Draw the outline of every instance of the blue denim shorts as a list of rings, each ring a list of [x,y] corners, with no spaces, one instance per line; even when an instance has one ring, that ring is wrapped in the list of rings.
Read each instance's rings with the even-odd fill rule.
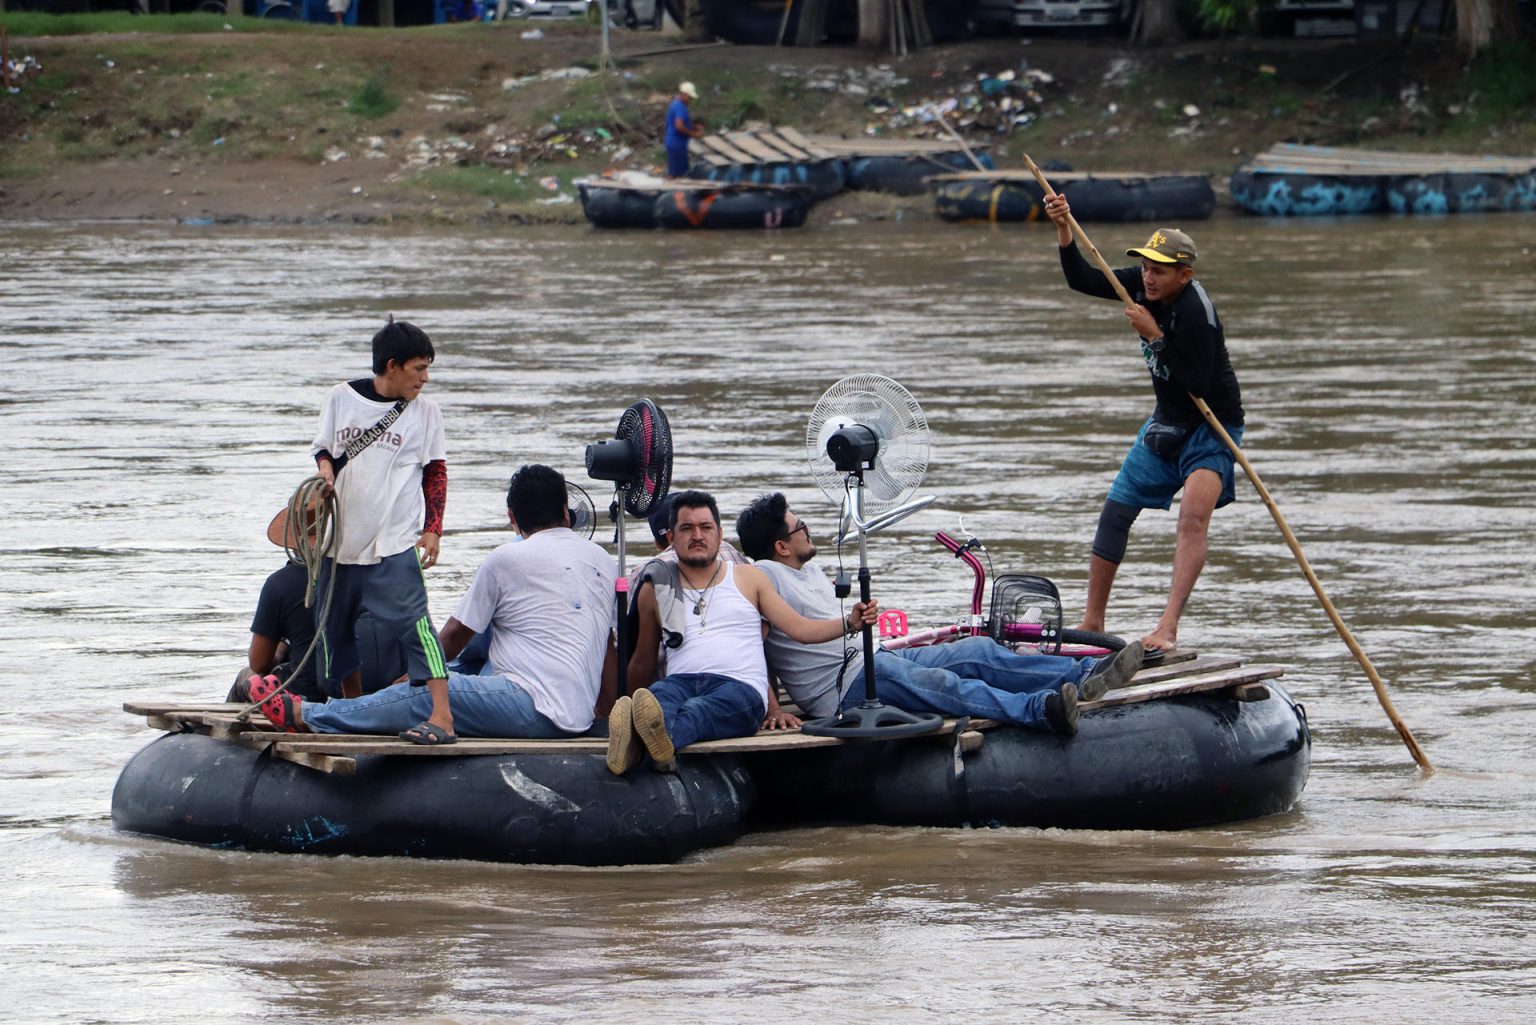
[[[1176,456],[1169,458],[1158,456],[1141,440],[1152,420],[1150,416],[1138,432],[1137,439],[1126,456],[1108,494],[1109,500],[1135,507],[1170,509],[1172,498],[1183,486],[1190,474],[1197,469],[1208,469],[1220,474],[1223,489],[1215,507],[1220,508],[1235,500],[1234,457],[1222,439],[1204,422],[1193,430]],[[1241,444],[1244,428],[1228,424],[1224,427],[1236,443]]]

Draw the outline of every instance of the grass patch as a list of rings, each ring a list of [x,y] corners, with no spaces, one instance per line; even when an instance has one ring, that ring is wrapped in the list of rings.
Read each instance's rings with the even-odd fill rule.
[[[348,102],[348,110],[359,117],[372,120],[384,117],[394,112],[400,105],[400,97],[388,91],[385,85],[385,78],[389,70],[385,68],[364,81]]]
[[[233,31],[263,33],[326,31],[330,26],[314,25],[293,21],[198,13],[167,15],[132,15],[126,12],[102,12],[87,14],[52,14],[40,12],[7,12],[0,15],[0,21],[7,25],[11,38],[32,37],[143,33],[190,34],[222,32],[227,23]]]
[[[1477,117],[1485,121],[1503,121],[1526,115],[1536,103],[1536,48],[1524,40],[1511,40],[1493,44],[1479,55],[1469,70],[1467,82]]]

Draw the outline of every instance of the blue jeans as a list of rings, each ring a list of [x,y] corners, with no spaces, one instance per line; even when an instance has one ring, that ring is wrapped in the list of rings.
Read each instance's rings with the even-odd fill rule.
[[[536,710],[530,693],[501,676],[468,676],[449,672],[447,682],[455,734],[468,737],[525,738],[535,739],[562,738],[576,735],[563,730]],[[433,708],[428,688],[401,682],[355,699],[333,699],[323,704],[303,704],[302,721],[312,731],[324,733],[359,733],[392,735],[412,727],[428,718]]]
[[[755,735],[760,727],[766,711],[762,698],[754,688],[738,680],[720,674],[698,673],[672,675],[659,680],[648,688],[663,708],[667,732],[675,748],[680,749],[698,741]]]
[[[676,142],[667,141],[664,146],[667,158],[667,176],[672,177],[685,177],[690,167],[688,138],[680,137]]]
[[[1005,723],[1045,730],[1050,728],[1044,717],[1045,696],[1068,682],[1078,683],[1090,672],[1098,659],[1016,654],[987,637],[972,637],[957,642],[876,652],[874,661],[877,698],[907,711],[992,718]],[[865,699],[865,681],[856,678],[840,704],[843,709],[855,707]]]

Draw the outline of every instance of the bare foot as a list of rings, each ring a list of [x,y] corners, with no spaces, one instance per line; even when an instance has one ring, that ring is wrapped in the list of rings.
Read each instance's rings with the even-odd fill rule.
[[[1099,633],[1104,633],[1104,624],[1102,620],[1096,621],[1085,619],[1077,625],[1076,630]]]
[[[1177,642],[1176,633],[1156,628],[1141,638],[1142,647],[1150,652],[1154,649],[1167,653],[1177,649]]]

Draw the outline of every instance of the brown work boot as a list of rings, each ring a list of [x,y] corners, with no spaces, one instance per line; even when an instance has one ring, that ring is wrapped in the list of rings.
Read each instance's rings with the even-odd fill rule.
[[[675,748],[667,731],[663,710],[659,702],[647,689],[641,688],[633,694],[632,715],[633,727],[653,761],[656,769],[663,772],[673,772],[676,768]]]
[[[1140,641],[1131,641],[1117,653],[1099,659],[1088,676],[1079,685],[1079,699],[1086,701],[1097,701],[1109,690],[1124,686],[1141,667],[1144,651]]]
[[[1075,684],[1066,683],[1061,686],[1059,693],[1047,694],[1044,707],[1045,717],[1055,735],[1068,737],[1075,735],[1078,728],[1078,691]]]
[[[608,743],[606,763],[612,774],[621,775],[638,765],[643,749],[633,727],[632,712],[632,699],[628,696],[621,696],[615,703],[610,713]]]

